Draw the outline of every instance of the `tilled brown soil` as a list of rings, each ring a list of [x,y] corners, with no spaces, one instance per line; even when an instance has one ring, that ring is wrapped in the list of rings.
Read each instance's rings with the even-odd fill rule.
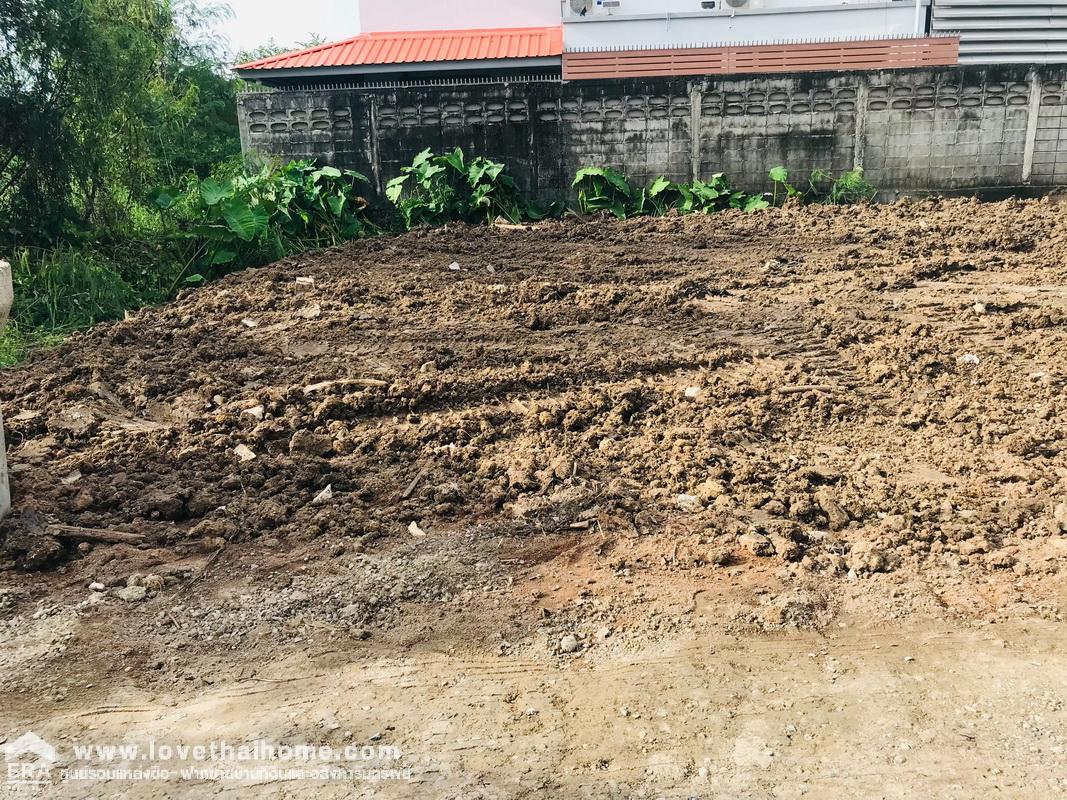
[[[1021,602],[1055,615],[1017,584],[1058,572],[1067,528],[1067,221],[1062,207],[1045,201],[990,204],[955,200],[618,222],[566,222],[507,229],[454,228],[365,241],[240,274],[83,335],[5,374],[2,395],[16,508],[3,527],[9,569],[61,570],[62,580],[120,586],[156,571],[168,584],[197,579],[220,553],[302,552],[311,562],[342,552],[457,548],[455,574],[463,574],[463,539],[542,537],[545,562],[577,542],[596,543],[594,558],[621,577],[652,563],[707,569],[773,562],[814,585],[880,573],[970,575],[972,584],[999,580],[983,595],[990,608]],[[383,585],[410,583],[399,597],[448,596],[448,576],[410,573],[375,577]],[[820,609],[784,602],[782,621],[808,622]],[[97,542],[100,530],[140,534],[144,540],[118,544]],[[618,540],[667,542],[652,557],[638,545],[613,553]],[[952,605],[952,577],[934,593],[942,605]],[[506,552],[491,568],[508,573]]]
[[[0,529],[0,746],[29,730],[57,746],[58,767],[111,766],[77,756],[73,743],[273,742],[395,746],[412,777],[385,782],[192,776],[131,781],[102,772],[83,780],[52,770],[53,782],[18,796],[67,797],[406,798],[867,797],[1064,796],[1067,557],[1067,227],[1063,207],[1047,202],[922,201],[870,208],[807,208],[757,214],[437,231],[373,240],[243,273],[79,337],[4,375],[2,398],[16,509]]]

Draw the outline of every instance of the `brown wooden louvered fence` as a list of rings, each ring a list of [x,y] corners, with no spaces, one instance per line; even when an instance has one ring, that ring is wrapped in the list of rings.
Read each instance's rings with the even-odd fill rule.
[[[942,66],[956,65],[959,61],[959,36],[936,36],[928,37],[785,43],[755,43],[718,46],[658,49],[597,50],[565,52],[563,58],[563,80],[580,80],[635,77],[650,77],[877,69]]]

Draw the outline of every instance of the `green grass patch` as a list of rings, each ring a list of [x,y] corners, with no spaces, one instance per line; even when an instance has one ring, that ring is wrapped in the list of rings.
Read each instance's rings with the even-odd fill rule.
[[[17,324],[9,323],[0,330],[0,369],[13,366],[24,360],[33,350],[56,346],[62,342],[68,332],[36,330],[24,331]]]

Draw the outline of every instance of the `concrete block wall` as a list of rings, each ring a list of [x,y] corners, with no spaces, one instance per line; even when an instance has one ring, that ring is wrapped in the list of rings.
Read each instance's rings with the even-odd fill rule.
[[[647,182],[661,174],[680,181],[724,171],[734,184],[751,191],[768,190],[767,169],[782,163],[797,177],[819,168],[840,172],[861,165],[885,198],[908,193],[1031,190],[1067,184],[1067,120],[1067,66],[999,66],[823,73],[695,79],[665,78],[366,89],[288,90],[245,94],[240,100],[242,135],[246,150],[283,158],[309,158],[366,172],[374,181],[373,193],[381,194],[385,183],[426,146],[438,151],[460,146],[467,152],[500,159],[526,189],[543,198],[567,196],[574,171],[587,164],[621,167],[635,180]]]
[[[1036,113],[1037,122],[1033,132],[1034,142],[1032,161],[1033,179],[1041,183],[1048,182],[1067,185],[1067,76],[1066,71],[1060,71],[1051,78],[1047,78],[1035,84],[1031,110],[1031,120]]]

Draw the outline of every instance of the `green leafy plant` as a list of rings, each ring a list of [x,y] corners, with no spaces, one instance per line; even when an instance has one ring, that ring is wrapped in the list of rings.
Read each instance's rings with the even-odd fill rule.
[[[789,183],[789,171],[783,166],[776,166],[769,171],[768,176],[773,183],[773,190],[771,204],[777,206],[780,191],[784,197],[789,198],[799,196],[801,193],[796,187]]]
[[[861,166],[841,174],[832,184],[826,198],[827,203],[837,205],[868,202],[874,199],[878,190],[865,177]]]
[[[711,213],[728,208],[744,208],[749,199],[745,193],[732,188],[723,173],[715,173],[708,181],[696,180],[687,186],[693,195],[695,203],[694,211],[705,213]]]
[[[674,209],[680,209],[684,202],[684,192],[686,187],[675,183],[663,176],[659,176],[646,191],[645,196],[650,213],[657,215],[663,215]]]
[[[770,203],[761,195],[750,195],[732,188],[722,173],[714,174],[708,181],[697,180],[690,183],[675,183],[663,176],[657,177],[647,189],[637,188],[620,171],[604,167],[587,167],[578,172],[573,184],[578,190],[579,209],[584,213],[607,211],[622,219],[645,214],[660,215],[673,211],[683,214],[698,213],[711,213],[729,208],[735,208],[749,212],[769,207]]]
[[[257,172],[199,181],[192,179],[182,190],[165,189],[158,192],[155,199],[161,209],[174,211],[182,236],[194,246],[190,264],[200,270],[194,275],[182,274],[181,280],[195,282],[207,276],[235,268],[265,263],[294,252],[334,245],[349,239],[362,237],[375,230],[363,215],[368,203],[359,193],[359,186],[368,180],[357,172],[329,167],[317,167],[309,161],[295,161],[283,166],[268,164]]]
[[[768,176],[774,185],[771,203],[777,205],[780,196],[786,199],[798,198],[803,202],[810,202],[839,205],[871,201],[877,193],[877,189],[865,179],[862,168],[846,171],[836,178],[826,169],[814,169],[808,179],[808,187],[803,191],[789,182],[789,174],[784,166],[776,166],[769,171]]]
[[[764,195],[751,195],[746,197],[740,206],[734,206],[740,208],[747,213],[763,210],[772,207],[770,202]]]
[[[514,224],[527,219],[541,219],[546,212],[522,198],[514,179],[506,173],[504,164],[482,157],[467,160],[461,148],[437,156],[428,148],[415,156],[411,165],[403,167],[400,174],[386,184],[386,196],[398,210],[407,229],[424,224],[441,224],[454,220],[492,222],[500,217]]]
[[[646,190],[634,187],[624,174],[610,167],[591,167],[580,168],[571,184],[577,190],[579,210],[584,214],[590,214],[607,211],[621,219],[644,213],[648,197]]]

